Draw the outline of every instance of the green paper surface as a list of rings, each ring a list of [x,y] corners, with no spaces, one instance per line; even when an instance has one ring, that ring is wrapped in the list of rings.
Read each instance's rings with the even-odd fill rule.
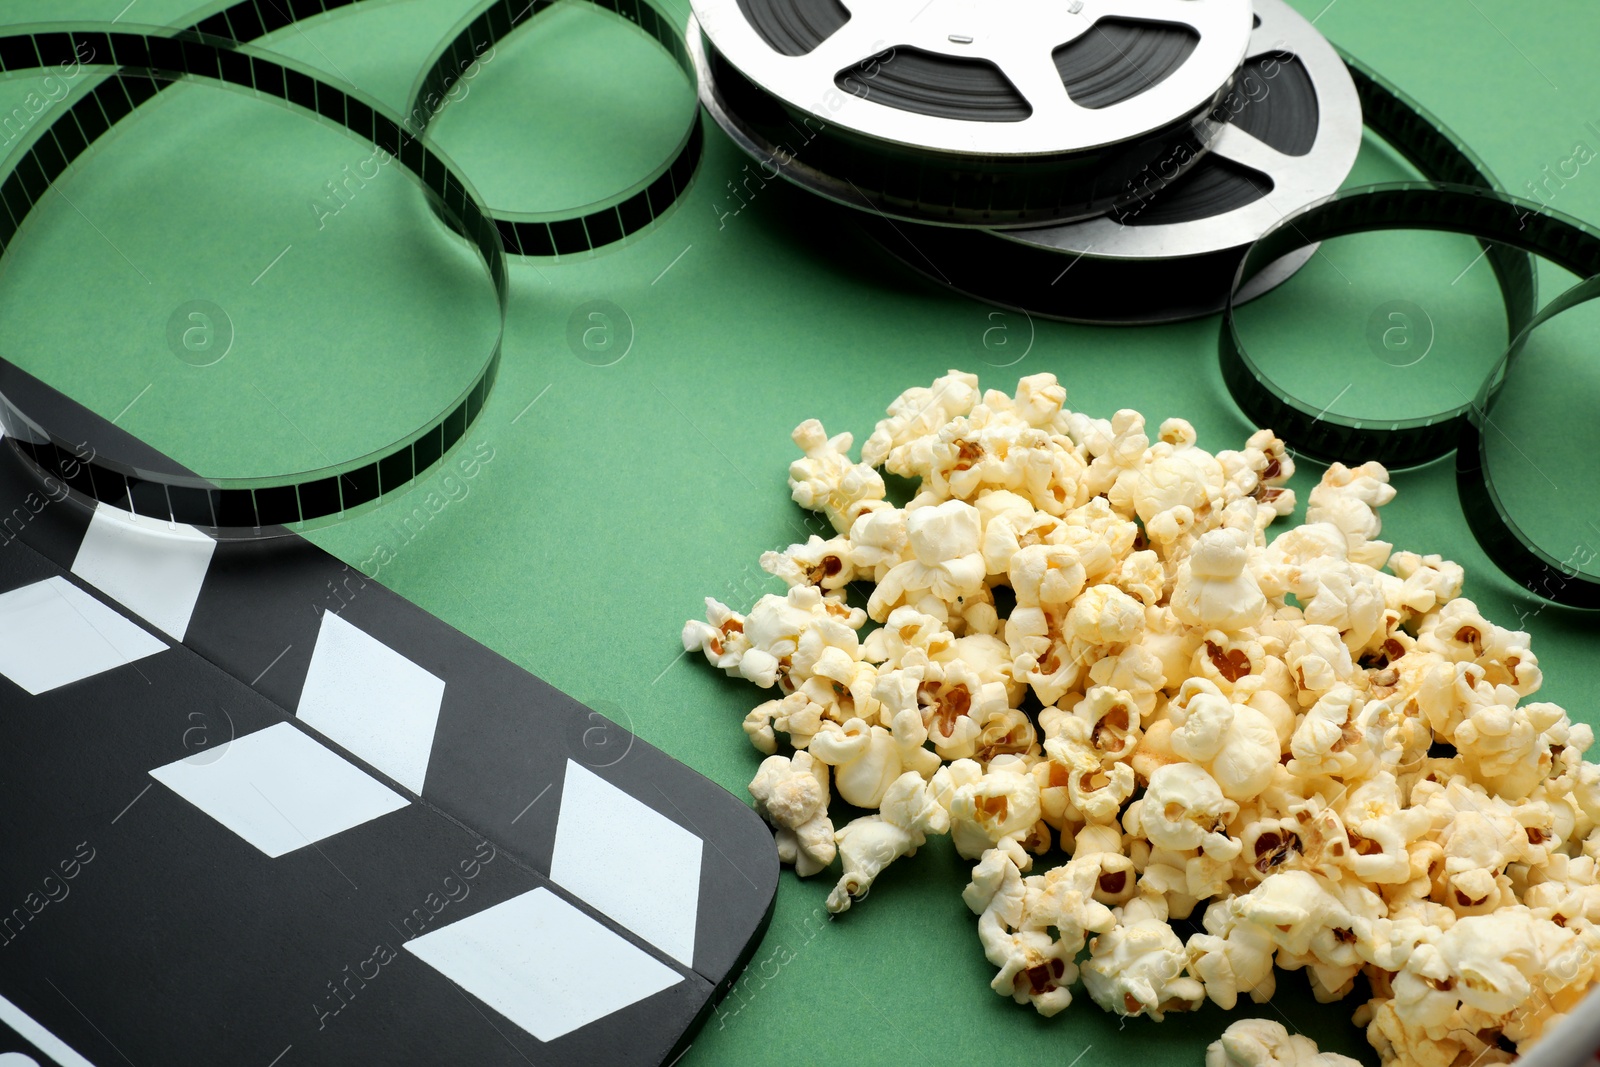
[[[926,285],[853,238],[793,189],[751,177],[755,169],[708,123],[706,156],[688,196],[647,234],[594,255],[513,265],[501,379],[463,447],[487,446],[493,457],[471,481],[437,475],[354,520],[312,534],[317,543],[742,796],[760,759],[738,724],[766,694],[680,655],[679,629],[710,594],[741,609],[779,586],[755,561],[818,528],[788,499],[789,430],[808,416],[863,440],[890,400],[956,366],[1009,391],[1019,375],[1051,370],[1068,386],[1070,406],[1104,417],[1123,407],[1191,420],[1209,450],[1239,447],[1250,429],[1225,392],[1215,362],[1216,319],[1140,330],[1071,326],[1000,311]],[[404,180],[385,171],[324,220],[310,204],[364,150],[343,134],[223,90],[184,86],[121,127],[38,212],[4,262],[0,307],[6,356],[206,475],[260,475],[351,459],[415,428],[455,397],[494,334],[488,287]],[[1084,997],[1051,1021],[992,993],[973,918],[959,899],[967,867],[943,841],[889,870],[868,899],[834,922],[821,910],[829,882],[783,874],[772,927],[744,977],[680,1062],[686,1065],[1007,1061],[1105,1067],[1136,1057],[1153,1067],[1198,1063],[1230,1017],[1212,1007],[1157,1023],[1108,1017]],[[1581,45],[1600,38],[1600,9],[1578,0],[1519,6],[1502,0],[1299,0],[1320,29],[1451,124],[1515,193],[1535,182],[1555,209],[1600,220],[1600,162],[1550,183],[1579,143],[1600,151],[1600,70]],[[1463,402],[1503,344],[1504,314],[1477,245],[1461,237],[1399,233],[1330,241],[1298,276],[1248,310],[1242,322],[1259,360],[1305,397],[1352,417],[1419,415]],[[592,202],[649,176],[682,135],[691,99],[669,58],[613,18],[573,4],[503,45],[435,133],[492,205],[530,212]],[[1490,456],[1518,513],[1555,556],[1600,541],[1595,492],[1596,313],[1558,323],[1534,351],[1543,375],[1518,386]],[[1393,474],[1399,497],[1383,511],[1385,539],[1461,562],[1469,594],[1494,621],[1531,630],[1550,698],[1591,724],[1599,672],[1592,618],[1540,603],[1498,574],[1479,551],[1458,511],[1451,460]],[[421,63],[469,5],[456,0],[398,0],[297,25],[262,44],[340,77],[400,110]],[[1377,1062],[1348,1017],[1357,1004],[1316,1005],[1300,976],[1284,976],[1273,1004],[1231,1013],[1278,1018],[1333,1050]],[[153,24],[182,19],[187,5],[155,0],[11,0],[0,15],[8,24],[82,18]],[[211,367],[184,362],[167,344],[171,315],[192,300],[212,301],[232,320],[236,347]],[[1428,354],[1408,367],[1367,344],[1368,320],[1393,300],[1421,307],[1432,324]],[[569,348],[569,321],[594,300],[613,304],[602,354]],[[1390,151],[1369,138],[1349,185],[1409,176]],[[54,91],[38,78],[0,79],[0,126],[6,114]],[[1571,280],[1546,265],[1540,276],[1546,300]],[[1306,462],[1293,482],[1302,502],[1321,471]]]

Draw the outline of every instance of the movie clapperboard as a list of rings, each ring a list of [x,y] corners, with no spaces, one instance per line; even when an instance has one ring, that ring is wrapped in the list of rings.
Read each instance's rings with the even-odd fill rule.
[[[232,542],[97,502],[57,498],[8,441],[0,450],[0,710],[5,719],[0,773],[0,1067],[214,1064],[654,1064],[672,1061],[748,958],[770,916],[779,867],[770,833],[750,808],[720,787],[296,535]],[[172,461],[11,367],[3,392],[61,412],[89,438],[165,470]]]

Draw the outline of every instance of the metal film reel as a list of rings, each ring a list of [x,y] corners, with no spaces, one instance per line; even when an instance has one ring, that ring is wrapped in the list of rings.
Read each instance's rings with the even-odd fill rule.
[[[1310,23],[1281,0],[1256,0],[1257,23],[1244,64],[1214,115],[1226,123],[1207,154],[1179,178],[1104,216],[1056,227],[998,232],[867,225],[875,238],[903,262],[936,281],[989,302],[1071,321],[1110,324],[1145,324],[1182,320],[1222,311],[1234,273],[1250,243],[1292,213],[1335,192],[1352,169],[1362,136],[1362,107],[1352,76],[1335,50]],[[1310,247],[1295,250],[1255,276],[1235,302],[1257,296],[1290,277],[1316,250]]]
[[[1246,0],[879,0],[847,7],[838,0],[697,0],[688,36],[702,74],[715,80],[702,97],[746,149],[775,162],[789,179],[832,200],[904,219],[959,225],[1010,227],[1091,217],[1168,182],[1197,159],[1221,127],[1210,115],[1244,55],[1252,25]]]

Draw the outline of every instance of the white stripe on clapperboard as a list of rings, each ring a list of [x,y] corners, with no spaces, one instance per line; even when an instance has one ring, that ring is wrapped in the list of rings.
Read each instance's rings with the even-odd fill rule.
[[[6,997],[0,995],[0,1020],[17,1032],[48,1056],[60,1067],[95,1067],[92,1063],[74,1050]]]

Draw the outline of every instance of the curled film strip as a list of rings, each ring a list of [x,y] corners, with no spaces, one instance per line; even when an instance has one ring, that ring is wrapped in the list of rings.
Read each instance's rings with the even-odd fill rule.
[[[689,187],[703,151],[703,136],[697,109],[666,161],[639,182],[616,194],[573,209],[534,213],[487,209],[509,254],[544,257],[596,250],[640,231],[665,214]],[[428,58],[409,93],[404,118],[408,133],[421,138],[441,110],[455,99],[450,93],[477,59],[554,5],[557,0],[490,0],[459,21]],[[295,23],[340,9],[382,0],[240,0],[198,20],[188,29],[244,45]],[[683,37],[667,13],[646,0],[584,0],[638,28],[665,51],[687,79],[691,91],[697,90],[697,74]]]
[[[1397,467],[1412,466],[1438,458],[1453,449],[1459,425],[1469,405],[1412,420],[1389,420],[1377,425],[1326,413],[1288,395],[1250,358],[1243,345],[1234,312],[1236,297],[1225,311],[1220,348],[1223,377],[1236,401],[1249,414],[1292,440],[1297,451],[1326,461],[1358,454]],[[1460,185],[1503,195],[1501,187],[1480,159],[1448,127],[1399,90],[1349,55],[1343,56],[1360,94],[1365,122],[1431,181]],[[1486,255],[1504,296],[1510,341],[1534,315],[1537,299],[1533,260],[1527,253],[1485,240]],[[1242,260],[1234,282],[1238,293],[1258,271],[1313,242],[1299,238],[1305,229],[1301,216],[1353,195],[1350,190],[1291,215],[1264,233]]]
[[[704,143],[698,108],[668,159],[657,171],[620,194],[571,211],[524,213],[490,209],[508,251],[525,256],[557,256],[598,249],[646,228],[682,196],[696,171]],[[451,89],[478,57],[552,4],[555,0],[496,0],[460,22],[426,64],[410,94],[407,116],[415,121],[419,136],[450,97]],[[663,13],[643,0],[588,0],[635,25],[663,49],[685,75],[692,90],[697,89],[697,74],[683,37]]]
[[[1288,217],[1251,247],[1234,278],[1236,292],[1264,267],[1317,241],[1366,232],[1409,229],[1457,233],[1474,237],[1483,245],[1505,301],[1509,344],[1469,403],[1409,420],[1363,420],[1319,412],[1275,383],[1245,349],[1231,299],[1218,336],[1223,380],[1245,414],[1259,424],[1272,426],[1299,452],[1317,460],[1373,459],[1398,468],[1424,463],[1455,451],[1458,495],[1469,526],[1488,557],[1513,580],[1538,596],[1572,607],[1600,608],[1600,582],[1541,550],[1512,517],[1494,484],[1483,431],[1532,331],[1559,314],[1600,295],[1600,231],[1538,203],[1504,194],[1473,154],[1447,128],[1383,80],[1348,57],[1367,110],[1367,122],[1435,182],[1388,183],[1344,191]],[[1538,311],[1532,256],[1543,258],[1583,279]]]
[[[0,36],[0,70],[29,71],[73,61],[119,68],[64,111],[20,153],[0,183],[0,257],[51,185],[89,146],[175,81],[190,78],[256,94],[357,136],[396,159],[476,251],[493,286],[500,320],[493,342],[468,386],[420,429],[374,454],[342,464],[271,479],[205,479],[174,465],[128,435],[82,425],[48,388],[9,362],[0,360],[0,420],[11,443],[47,477],[57,479],[79,495],[142,515],[203,528],[228,536],[252,536],[350,511],[426,472],[461,438],[483,408],[498,371],[508,291],[506,257],[495,225],[470,184],[445,157],[408,132],[399,118],[351,88],[335,86],[296,64],[239,49],[233,43],[188,30],[171,37],[84,24]]]
[[[429,123],[473,61],[554,2],[494,0],[463,20],[429,59],[411,93],[406,116],[398,116],[352,88],[336,86],[308,67],[242,49],[251,42],[302,20],[365,0],[242,0],[202,16],[187,29],[170,33],[86,24],[19,31],[0,39],[0,70],[27,73],[76,56],[97,57],[84,64],[118,68],[37,134],[0,181],[0,258],[47,189],[90,145],[173,82],[191,77],[267,97],[347,131],[397,159],[423,190],[436,215],[477,250],[494,289],[500,320],[491,346],[466,389],[418,430],[364,458],[274,478],[208,479],[176,466],[129,435],[82,427],[46,386],[0,359],[0,421],[13,445],[43,473],[82,497],[147,516],[204,528],[222,537],[256,537],[346,514],[421,477],[463,437],[482,409],[497,376],[508,296],[506,255],[551,256],[594,250],[647,228],[681,196],[693,177],[703,145],[698,110],[666,163],[632,189],[575,210],[534,215],[492,211],[451,161],[423,141]],[[668,52],[694,85],[694,70],[682,40],[665,17],[643,0],[592,0],[638,27]]]

